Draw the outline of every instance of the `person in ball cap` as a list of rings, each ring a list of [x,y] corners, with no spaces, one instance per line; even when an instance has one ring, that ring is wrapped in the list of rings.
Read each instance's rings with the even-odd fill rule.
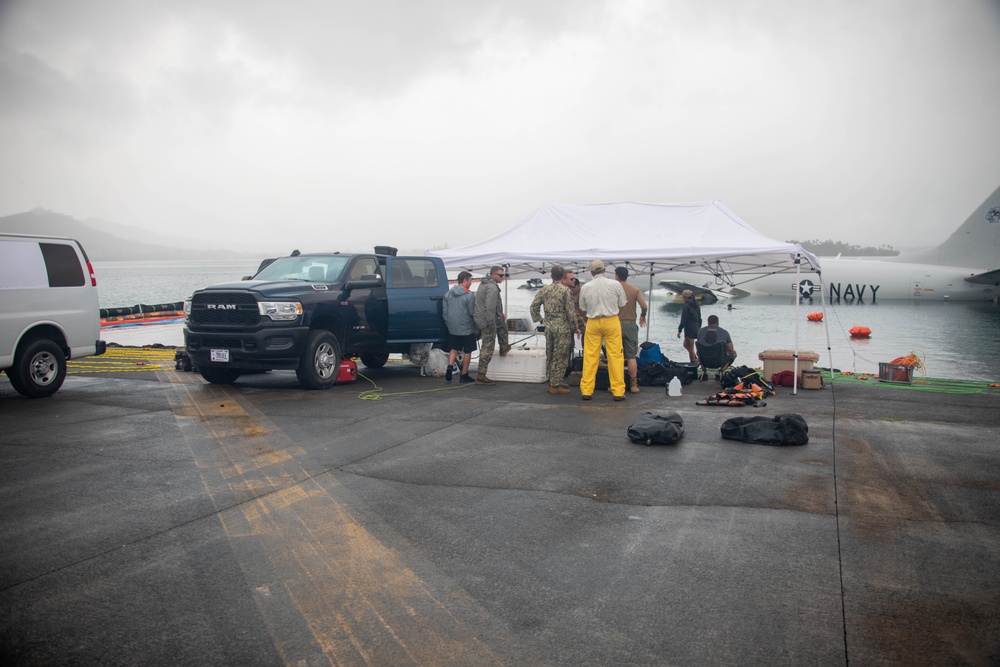
[[[625,400],[624,361],[619,311],[628,301],[620,282],[606,278],[604,262],[596,259],[590,263],[589,269],[594,279],[581,286],[579,306],[586,313],[587,321],[584,343],[584,361],[580,388],[583,400],[590,400],[594,392],[602,342],[606,350],[610,389],[615,401]]]
[[[695,346],[695,341],[702,326],[702,322],[700,308],[691,290],[683,290],[682,297],[684,302],[677,337],[684,336],[683,347],[688,351],[690,363],[698,362]]]

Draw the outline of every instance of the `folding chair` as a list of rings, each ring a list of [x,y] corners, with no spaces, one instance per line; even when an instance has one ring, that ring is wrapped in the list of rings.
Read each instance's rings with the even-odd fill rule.
[[[717,376],[721,376],[721,373],[732,363],[727,348],[727,343],[720,341],[710,345],[704,345],[700,342],[696,342],[696,349],[699,359],[699,363],[702,369],[701,380],[705,382],[708,378],[708,370],[715,370]]]

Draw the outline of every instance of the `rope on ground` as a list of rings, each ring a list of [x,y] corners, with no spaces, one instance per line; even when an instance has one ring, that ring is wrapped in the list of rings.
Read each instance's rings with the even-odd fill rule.
[[[380,400],[384,397],[403,396],[464,389],[472,385],[472,383],[459,384],[433,389],[386,393],[382,387],[378,385],[370,378],[358,372],[358,378],[362,378],[370,383],[373,388],[362,391],[357,397],[361,400]]]
[[[958,395],[979,394],[1000,395],[1000,385],[979,381],[945,379],[941,378],[925,378],[908,383],[900,382],[883,382],[872,376],[870,385],[896,389]],[[860,376],[855,379],[866,379]]]
[[[72,359],[67,361],[67,374],[142,372],[163,370],[165,363],[173,364],[175,351],[171,349],[125,348],[108,348],[105,354]]]

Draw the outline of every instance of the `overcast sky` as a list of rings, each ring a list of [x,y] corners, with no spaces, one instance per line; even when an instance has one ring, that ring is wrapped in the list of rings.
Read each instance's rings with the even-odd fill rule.
[[[208,246],[364,250],[377,243],[417,249],[473,243],[513,226],[545,201],[572,203],[721,201],[759,231],[780,240],[817,238],[908,247],[943,240],[1000,182],[1000,0],[609,0],[312,0],[273,2],[242,0],[0,0],[0,216],[41,207],[82,219],[94,217],[187,238],[203,237]]]

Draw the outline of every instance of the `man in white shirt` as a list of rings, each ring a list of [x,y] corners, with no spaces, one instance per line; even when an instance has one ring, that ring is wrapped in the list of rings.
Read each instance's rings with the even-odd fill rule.
[[[615,401],[625,400],[624,361],[619,309],[627,303],[626,295],[620,283],[607,278],[602,260],[593,260],[589,266],[593,279],[581,287],[579,303],[580,309],[586,313],[587,319],[584,344],[584,362],[580,388],[583,400],[591,400],[595,386],[602,342],[606,350],[610,389]]]

